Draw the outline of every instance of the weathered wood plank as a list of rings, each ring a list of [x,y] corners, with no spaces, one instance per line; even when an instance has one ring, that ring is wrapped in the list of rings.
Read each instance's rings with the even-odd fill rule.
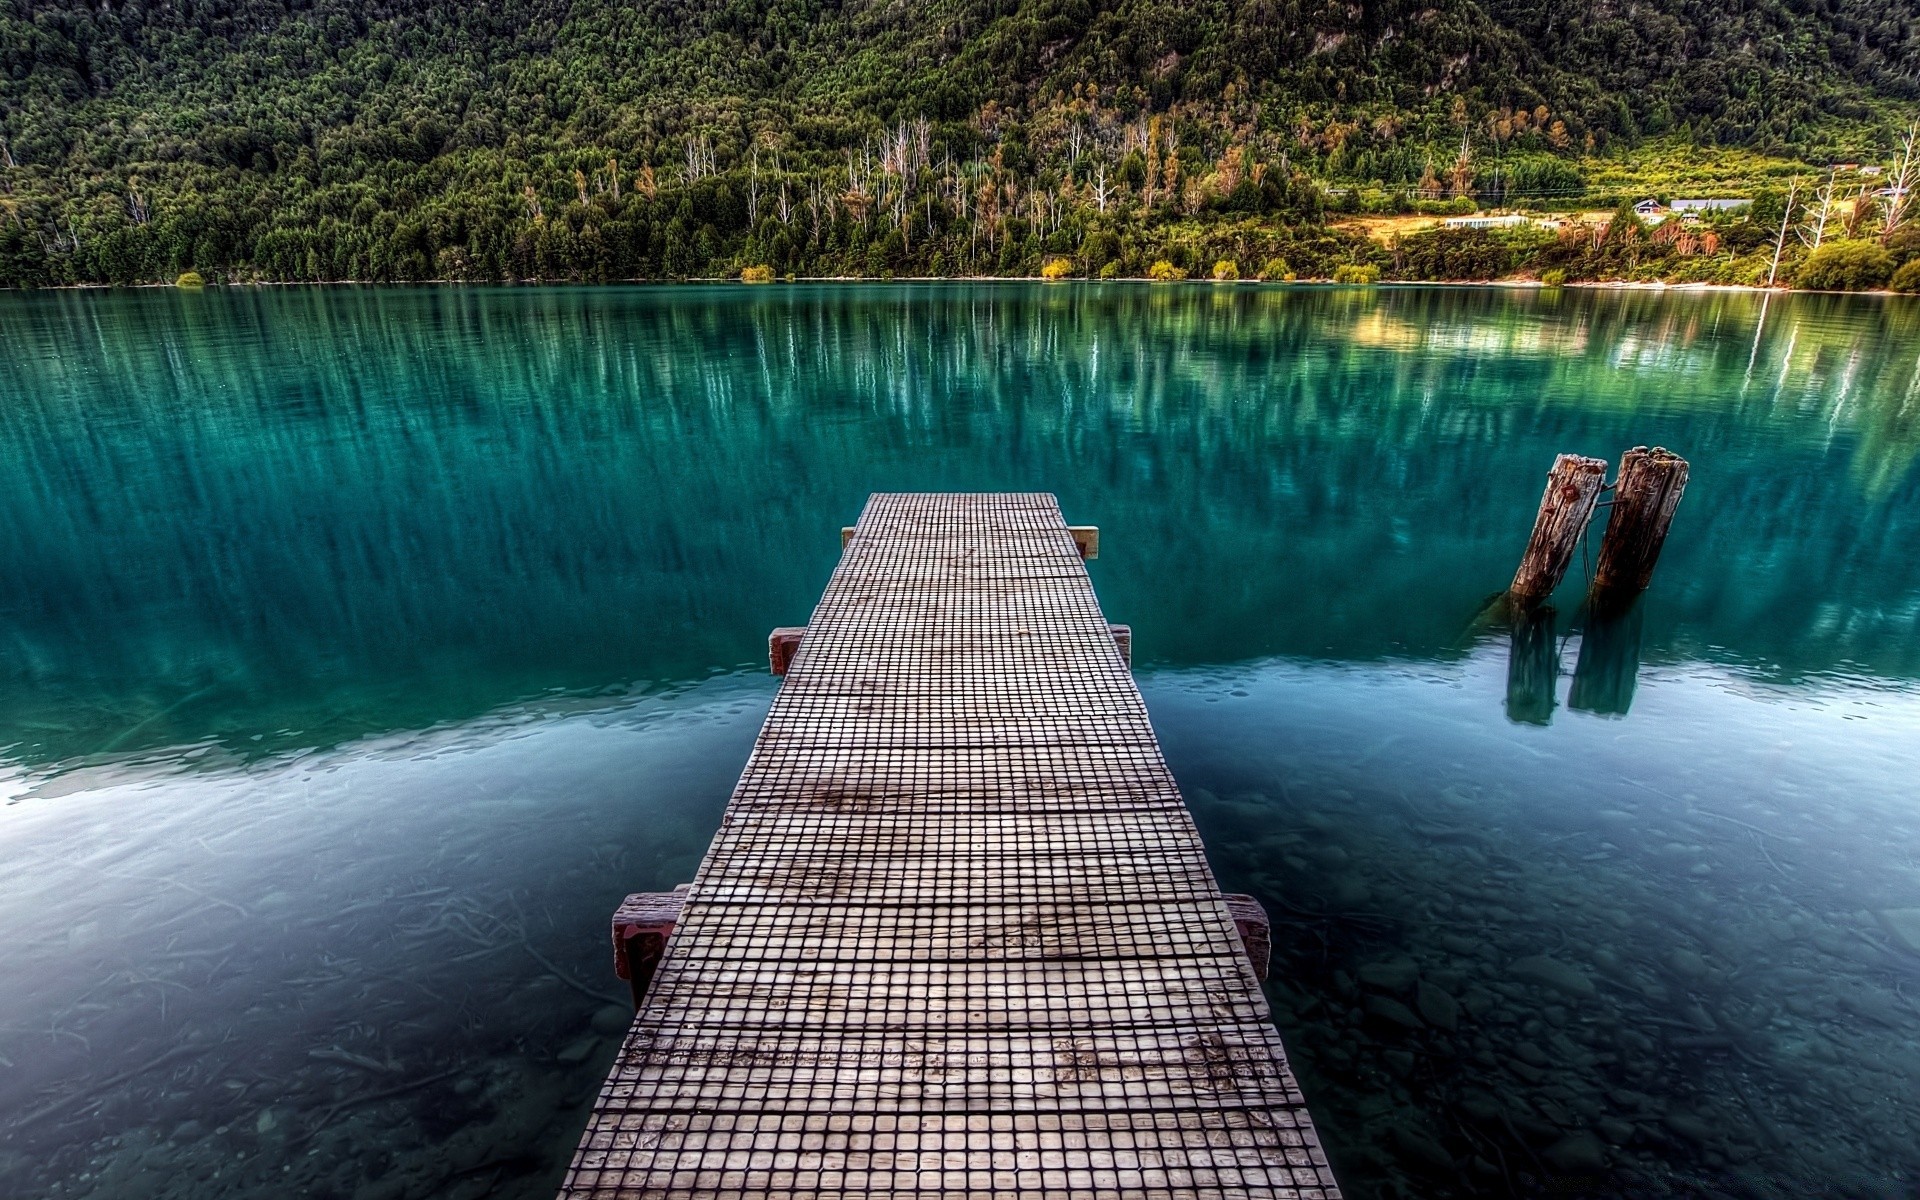
[[[1223,898],[1081,561],[1086,541],[1068,530],[1051,495],[876,495],[845,539],[843,558],[806,628],[774,653],[786,676],[561,1189],[566,1200],[902,1196],[1080,1198],[1318,1198],[1338,1195],[1236,926],[1256,918]]]

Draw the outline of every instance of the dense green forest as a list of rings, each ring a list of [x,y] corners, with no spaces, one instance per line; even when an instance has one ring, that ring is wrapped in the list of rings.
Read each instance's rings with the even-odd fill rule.
[[[1593,203],[1584,164],[1662,148],[1744,146],[1784,163],[1889,162],[1920,89],[1920,18],[1907,0],[1545,0],[1391,0],[1338,4],[1307,0],[943,0],[921,4],[778,0],[506,0],[486,4],[249,0],[0,0],[0,285],[165,281],[192,269],[213,280],[617,279],[731,275],[753,266],[784,275],[1102,274],[1455,277],[1557,269],[1572,278],[1694,276],[1753,282],[1762,213],[1686,250],[1621,221],[1602,238],[1426,233],[1389,246],[1335,226],[1327,209],[1399,211]],[[1885,284],[1911,255],[1884,237],[1862,277]],[[1852,242],[1891,232],[1883,226],[1844,230]]]

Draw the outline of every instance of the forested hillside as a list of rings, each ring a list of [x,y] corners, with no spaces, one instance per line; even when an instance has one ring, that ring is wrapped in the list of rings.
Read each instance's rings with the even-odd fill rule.
[[[1339,4],[1314,0],[953,0],[833,3],[828,0],[499,0],[493,3],[209,0],[0,3],[0,284],[164,280],[191,268],[217,279],[627,278],[721,274],[760,264],[777,273],[1032,273],[1058,255],[1077,273],[1142,273],[1156,260],[1199,271],[1220,255],[1248,269],[1323,274],[1368,252],[1321,221],[1328,185],[1372,185],[1396,206],[1578,197],[1585,186],[1579,164],[1644,142],[1739,146],[1816,161],[1883,154],[1920,87],[1920,18],[1908,0],[1393,0]]]

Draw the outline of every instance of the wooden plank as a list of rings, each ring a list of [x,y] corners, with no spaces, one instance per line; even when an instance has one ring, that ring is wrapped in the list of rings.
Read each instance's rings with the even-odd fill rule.
[[[786,675],[560,1192],[565,1200],[797,1200],[861,1196],[1302,1200],[1339,1196],[1234,921],[1218,886],[1082,563],[1082,550],[1050,495],[879,495],[871,497],[803,637],[792,640]]]

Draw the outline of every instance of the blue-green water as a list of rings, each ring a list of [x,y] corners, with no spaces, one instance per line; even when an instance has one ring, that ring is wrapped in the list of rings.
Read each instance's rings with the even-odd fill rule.
[[[1920,674],[1920,304],[1904,300],[1641,293],[956,285],[580,290],[263,290],[0,296],[0,1195],[75,1197],[520,1197],[551,1193],[620,1028],[604,922],[620,896],[689,878],[769,700],[765,631],[805,619],[869,490],[1043,489],[1104,534],[1094,579],[1110,618],[1133,624],[1140,683],[1226,887],[1257,893],[1275,916],[1275,1015],[1350,1195],[1912,1196],[1920,1173],[1919,915]],[[1554,453],[1617,454],[1639,442],[1686,454],[1694,474],[1654,587],[1626,618],[1600,626],[1580,611],[1578,565],[1548,628],[1515,632],[1477,616],[1513,570]]]

